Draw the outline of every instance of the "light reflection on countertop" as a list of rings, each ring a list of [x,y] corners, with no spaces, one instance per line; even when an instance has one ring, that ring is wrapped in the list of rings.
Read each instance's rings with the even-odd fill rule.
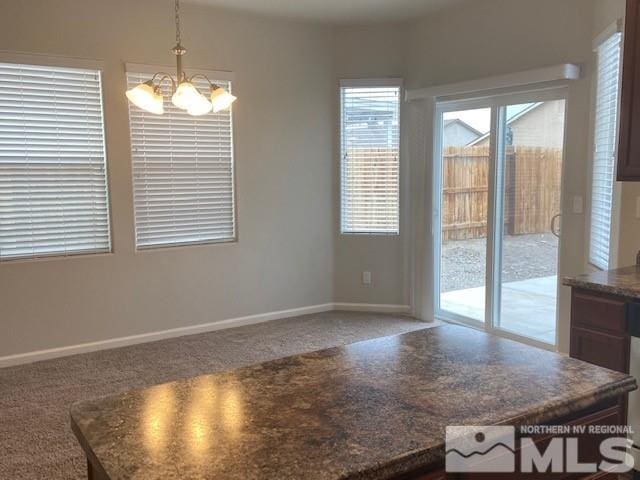
[[[175,396],[173,384],[163,384],[151,388],[146,392],[144,402],[142,419],[141,424],[143,428],[144,443],[149,455],[155,458],[162,458],[165,453],[165,449],[172,430],[175,405]]]
[[[152,458],[160,460],[170,454],[167,449],[187,449],[193,460],[199,463],[208,462],[211,454],[215,449],[217,440],[222,439],[226,442],[232,442],[239,437],[243,424],[243,410],[241,388],[237,382],[225,382],[222,386],[217,384],[215,377],[211,375],[204,375],[193,379],[191,387],[188,391],[180,390],[175,382],[156,386],[144,391],[142,399],[142,413],[140,425],[145,449]]]
[[[215,417],[219,416],[218,407],[218,390],[214,379],[210,376],[203,376],[195,379],[193,387],[191,391],[191,398],[187,404],[186,418],[184,423],[185,431],[183,436],[195,460],[200,463],[206,461],[207,454],[214,444],[215,438],[215,431],[216,425],[220,421]]]

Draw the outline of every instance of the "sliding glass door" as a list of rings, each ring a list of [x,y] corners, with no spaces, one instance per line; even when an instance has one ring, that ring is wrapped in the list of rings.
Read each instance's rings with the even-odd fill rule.
[[[434,175],[435,232],[434,239],[436,317],[479,325],[488,330],[546,345],[556,345],[558,260],[560,233],[561,177],[563,156],[565,113],[564,90],[557,90],[443,103],[438,103]]]

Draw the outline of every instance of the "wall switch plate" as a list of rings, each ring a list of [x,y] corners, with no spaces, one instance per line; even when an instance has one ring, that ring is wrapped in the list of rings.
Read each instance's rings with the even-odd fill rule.
[[[573,213],[576,214],[582,214],[584,209],[584,206],[583,197],[579,195],[577,195],[573,197]]]
[[[363,271],[362,274],[362,283],[366,285],[368,285],[372,283],[372,279],[371,272],[369,271]]]
[[[636,219],[640,219],[640,196],[637,196],[636,199],[636,210],[635,215]]]

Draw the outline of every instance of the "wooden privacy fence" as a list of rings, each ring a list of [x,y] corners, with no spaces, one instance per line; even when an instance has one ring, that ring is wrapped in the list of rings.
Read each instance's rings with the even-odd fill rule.
[[[505,185],[504,210],[504,232],[511,235],[549,232],[552,217],[560,212],[560,189],[562,158],[562,150],[554,148],[507,146],[504,175]],[[442,184],[443,192],[441,217],[442,217],[443,240],[457,240],[486,237],[487,231],[488,195],[489,177],[489,146],[479,147],[446,147],[443,151]]]

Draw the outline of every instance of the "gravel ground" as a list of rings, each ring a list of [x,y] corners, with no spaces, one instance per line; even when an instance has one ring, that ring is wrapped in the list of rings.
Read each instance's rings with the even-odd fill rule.
[[[503,281],[508,282],[554,275],[557,271],[557,259],[558,239],[550,233],[508,236],[503,238]],[[441,288],[443,292],[476,287],[485,285],[486,238],[452,241],[445,242],[442,246],[442,283]]]

